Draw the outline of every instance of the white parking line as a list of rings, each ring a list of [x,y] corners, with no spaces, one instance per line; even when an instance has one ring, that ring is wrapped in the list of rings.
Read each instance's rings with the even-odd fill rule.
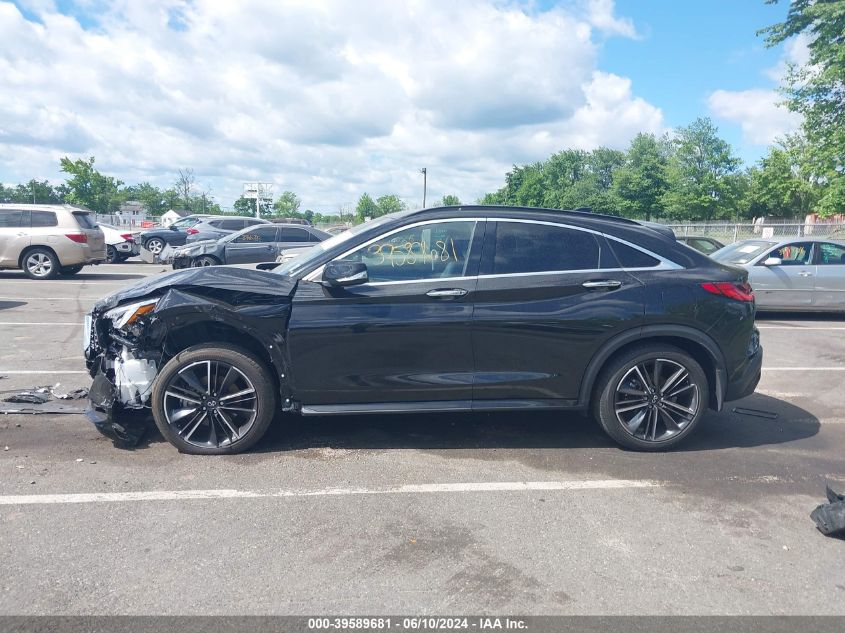
[[[789,326],[758,326],[758,330],[790,330],[794,331],[815,330],[827,331],[836,330],[845,330],[845,327],[819,327]]]
[[[845,367],[838,367],[763,367],[761,371],[845,371]]]
[[[83,370],[4,370],[0,369],[0,375],[39,375],[62,374],[87,374],[90,372]]]
[[[79,503],[188,500],[193,499],[241,499],[329,496],[396,494],[498,492],[589,490],[606,489],[645,488],[660,487],[660,483],[648,480],[574,480],[570,481],[503,482],[450,483],[430,484],[412,484],[388,488],[327,488],[315,490],[294,490],[260,491],[224,489],[199,490],[151,491],[104,493],[50,494],[36,495],[10,495],[0,496],[0,505],[62,504]]]
[[[61,301],[97,301],[102,298],[102,294],[97,296],[87,297],[0,297],[0,300],[7,301],[52,301],[56,300]]]
[[[0,322],[0,326],[80,326],[85,325],[81,322],[28,322],[30,323],[22,322]]]

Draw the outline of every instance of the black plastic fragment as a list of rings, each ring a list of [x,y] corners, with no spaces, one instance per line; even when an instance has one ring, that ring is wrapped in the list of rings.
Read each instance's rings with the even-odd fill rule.
[[[819,505],[810,515],[815,522],[818,530],[824,534],[830,536],[845,538],[845,495],[834,492],[829,484],[826,488],[827,497],[830,503]]]
[[[44,393],[33,391],[23,391],[4,398],[4,402],[15,403],[38,404],[43,404],[47,402],[51,399],[51,395],[48,393]]]

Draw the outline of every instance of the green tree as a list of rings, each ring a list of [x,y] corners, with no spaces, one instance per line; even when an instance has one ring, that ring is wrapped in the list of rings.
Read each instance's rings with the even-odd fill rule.
[[[92,155],[88,160],[80,159],[72,161],[65,156],[60,161],[61,171],[70,175],[66,180],[67,191],[66,200],[71,203],[82,205],[98,213],[112,213],[117,211],[121,200],[121,188],[123,182],[112,177],[103,175],[94,168],[95,159]]]
[[[436,206],[460,206],[461,202],[457,195],[448,194],[443,196],[439,202],[434,205]]]
[[[301,201],[297,195],[291,191],[284,191],[274,203],[273,206],[273,210],[275,214],[283,217],[300,217],[298,212],[301,205]]]
[[[820,189],[809,174],[804,159],[807,144],[799,136],[792,136],[782,140],[778,146],[770,147],[767,155],[758,161],[758,166],[750,171],[749,209],[753,215],[767,215],[783,217],[802,217],[812,212],[819,198]]]
[[[378,208],[378,215],[385,215],[391,213],[402,211],[406,208],[405,203],[397,196],[392,194],[390,195],[385,195],[380,197],[375,201]]]
[[[360,223],[366,220],[364,219],[378,217],[379,213],[379,207],[369,194],[365,192],[360,197],[356,206],[356,217]]]
[[[775,46],[792,37],[803,34],[809,37],[809,63],[803,67],[795,65],[789,67],[782,89],[790,109],[803,115],[803,129],[810,149],[808,156],[816,176],[823,187],[817,209],[822,216],[845,211],[845,96],[845,0],[792,0],[785,21],[771,26],[759,32],[766,35],[766,45]],[[767,4],[775,4],[779,0],[767,0]]]
[[[667,189],[667,170],[670,147],[667,139],[659,139],[652,134],[639,133],[632,141],[626,154],[624,163],[616,173],[614,183],[615,192],[619,199],[621,213],[625,216],[650,220],[661,215],[662,207],[662,198]]]
[[[739,194],[738,187],[739,181],[735,175],[740,164],[739,159],[733,156],[731,146],[718,136],[718,129],[709,118],[698,118],[691,125],[677,129],[673,143],[675,151],[669,161],[667,169],[668,188],[661,199],[669,216],[675,219],[699,219],[707,221],[737,214]]]
[[[124,190],[123,193],[126,200],[135,200],[143,204],[148,214],[158,217],[170,209],[168,192],[162,190],[148,182],[143,182],[139,184],[127,186]],[[172,197],[175,199],[176,195],[174,190]]]
[[[253,198],[246,198],[242,196],[234,201],[233,208],[238,215],[251,216],[255,216],[255,202],[257,201]]]

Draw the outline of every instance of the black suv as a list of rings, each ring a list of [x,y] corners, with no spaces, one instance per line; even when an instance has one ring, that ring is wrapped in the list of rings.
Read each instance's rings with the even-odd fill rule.
[[[93,378],[90,418],[107,434],[122,436],[134,410],[151,409],[160,432],[182,452],[210,454],[240,452],[260,440],[277,411],[309,416],[360,413],[574,409],[589,410],[612,438],[629,449],[658,450],[673,446],[692,432],[707,410],[752,393],[760,377],[762,352],[754,322],[755,306],[746,271],[721,264],[677,243],[669,230],[624,219],[578,212],[506,207],[460,206],[392,214],[341,233],[272,271],[214,267],[183,270],[151,278],[99,301],[87,321],[85,346],[87,362]]]

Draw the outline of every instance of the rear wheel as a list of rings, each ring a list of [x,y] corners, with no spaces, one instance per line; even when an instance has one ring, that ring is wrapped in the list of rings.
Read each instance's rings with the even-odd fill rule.
[[[613,360],[602,372],[594,398],[593,407],[595,417],[605,432],[618,443],[628,448],[644,451],[665,450],[677,444],[690,434],[700,421],[708,406],[708,381],[704,371],[696,360],[680,349],[665,345],[633,348]]]
[[[147,241],[145,246],[152,254],[157,255],[161,253],[165,247],[165,243],[162,239],[158,238],[152,238]]]
[[[23,258],[23,270],[30,278],[39,280],[52,279],[56,277],[60,272],[60,263],[57,257],[52,251],[41,248],[35,248],[27,252]]]
[[[106,262],[110,264],[116,263],[119,259],[119,255],[117,249],[111,245],[107,245]]]
[[[156,378],[152,395],[152,408],[155,421],[163,436],[182,452],[196,454],[229,454],[242,452],[254,445],[265,433],[274,416],[276,408],[275,386],[268,369],[255,356],[240,348],[215,344],[204,344],[187,349],[168,361]]]

